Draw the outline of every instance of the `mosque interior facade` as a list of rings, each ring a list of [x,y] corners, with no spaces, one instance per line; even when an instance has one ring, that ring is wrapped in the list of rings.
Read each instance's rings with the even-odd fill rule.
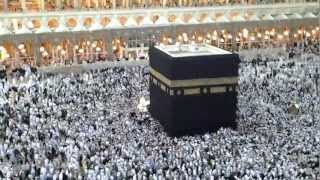
[[[320,37],[319,22],[319,2],[310,0],[267,0],[262,1],[250,0],[121,0],[0,0],[0,60],[6,63],[15,64],[27,63],[38,66],[45,66],[60,63],[67,64],[113,60],[134,60],[147,58],[148,47],[153,44],[198,43],[206,43],[229,50],[236,51],[247,48],[290,43],[306,39],[314,40]]]

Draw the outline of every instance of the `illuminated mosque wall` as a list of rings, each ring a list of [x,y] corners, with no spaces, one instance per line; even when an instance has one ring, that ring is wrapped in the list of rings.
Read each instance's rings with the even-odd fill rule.
[[[72,64],[91,63],[99,61],[132,60],[144,59],[147,55],[148,47],[154,44],[197,43],[204,43],[235,51],[248,48],[273,46],[308,40],[316,41],[319,37],[319,7],[317,2],[311,1],[289,0],[258,1],[254,0],[128,0],[28,0],[0,0],[0,10],[3,14],[0,18],[0,62],[17,65],[25,63],[40,66],[47,66],[53,64]],[[139,8],[147,8],[140,11]]]

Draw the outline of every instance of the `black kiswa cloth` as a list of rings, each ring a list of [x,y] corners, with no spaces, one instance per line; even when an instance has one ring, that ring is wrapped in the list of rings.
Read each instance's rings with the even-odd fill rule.
[[[237,126],[235,121],[236,117],[237,92],[235,91],[221,93],[203,94],[204,93],[188,95],[171,95],[152,83],[150,83],[150,109],[151,115],[161,123],[169,136],[178,136],[198,134],[217,130],[221,127],[230,127],[236,130]]]
[[[231,77],[238,76],[238,68],[240,61],[238,54],[209,55],[200,56],[180,57],[172,57],[164,52],[154,47],[152,47],[149,52],[150,60],[150,67],[159,72],[164,76],[171,80],[185,80],[189,79],[210,78],[227,77]]]
[[[238,124],[236,122],[237,96],[236,88],[238,83],[238,72],[240,59],[237,54],[226,53],[226,54],[177,57],[173,57],[153,46],[150,50],[150,111],[152,116],[160,122],[169,136],[178,136],[200,134],[210,131],[215,131],[222,127],[230,127],[236,129]]]

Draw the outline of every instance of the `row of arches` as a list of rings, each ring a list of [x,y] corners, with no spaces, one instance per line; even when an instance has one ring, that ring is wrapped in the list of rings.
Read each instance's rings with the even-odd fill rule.
[[[71,64],[92,63],[101,61],[128,60],[137,60],[147,58],[148,46],[153,44],[160,45],[174,44],[178,42],[183,44],[198,43],[204,43],[208,44],[232,51],[242,49],[255,47],[259,48],[263,47],[280,45],[295,42],[307,40],[320,40],[320,30],[319,26],[301,26],[295,29],[289,28],[288,26],[261,28],[262,27],[244,28],[238,28],[236,32],[232,29],[211,29],[205,30],[199,29],[191,31],[177,30],[176,32],[168,31],[159,31],[152,33],[146,33],[143,35],[127,35],[127,37],[120,35],[116,35],[108,40],[100,37],[92,38],[60,38],[59,41],[53,41],[46,39],[41,40],[39,44],[36,44],[32,41],[28,40],[17,42],[6,41],[0,42],[0,63],[9,62],[14,66],[26,63],[39,66],[47,66],[55,64]]]
[[[42,17],[20,18],[5,18],[0,24],[0,28],[3,28],[7,34],[13,33],[18,34],[44,33],[53,32],[84,31],[95,31],[105,29],[122,28],[126,28],[149,27],[155,25],[159,26],[182,25],[207,24],[217,23],[240,22],[274,21],[285,21],[293,19],[298,20],[304,18],[315,19],[320,15],[316,15],[311,12],[297,14],[299,13],[277,14],[272,15],[270,14],[262,14],[258,15],[250,11],[241,13],[236,11],[225,14],[226,13],[217,12],[215,13],[201,12],[194,14],[190,13],[172,14],[163,15],[155,13],[147,16],[143,16],[138,14],[129,16],[125,15],[121,15],[112,17],[110,15],[82,16],[54,16]]]

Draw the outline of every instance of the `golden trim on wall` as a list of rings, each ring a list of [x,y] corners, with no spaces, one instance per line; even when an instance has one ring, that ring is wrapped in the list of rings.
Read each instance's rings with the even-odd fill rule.
[[[179,80],[171,80],[166,77],[152,68],[150,68],[150,74],[151,74],[155,77],[161,81],[169,87],[173,88],[182,87],[190,87],[205,86],[222,85],[232,85],[237,84],[238,81],[238,77],[229,77],[209,78],[201,78],[197,79]]]
[[[202,87],[194,88],[175,88],[173,89],[162,82],[158,80],[151,74],[150,77],[150,83],[152,83],[158,87],[164,92],[170,95],[170,96],[179,95],[177,96],[182,95],[182,91],[183,93],[183,95],[191,95],[202,94],[200,89],[204,89],[202,90],[204,94],[209,94],[207,93],[213,94],[226,93],[227,91],[231,92],[235,89],[232,87],[224,85],[210,87],[200,88]],[[232,84],[232,86],[236,86],[236,84]],[[209,89],[209,93],[208,91]]]
[[[184,89],[184,95],[189,95],[200,94],[201,93],[200,88],[192,88],[190,89]]]

